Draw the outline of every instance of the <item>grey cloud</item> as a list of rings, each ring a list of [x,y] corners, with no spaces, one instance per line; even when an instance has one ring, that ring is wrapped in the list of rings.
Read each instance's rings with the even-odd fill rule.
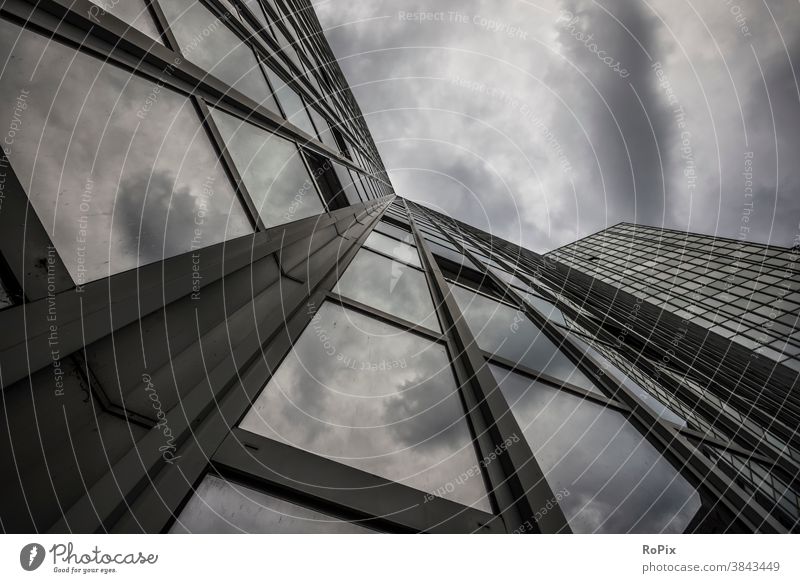
[[[725,5],[575,1],[563,2],[387,2],[353,3],[315,2],[333,48],[363,110],[399,194],[418,201],[535,250],[545,251],[624,220],[737,237],[744,205],[742,169],[745,151],[754,151],[755,211],[748,240],[788,245],[797,231],[800,209],[797,202],[798,100],[796,62],[800,25],[800,10],[788,0],[769,4],[788,47],[789,59],[765,6],[744,5],[751,36],[745,37]],[[591,40],[630,74],[622,78],[558,22],[562,9],[577,15],[576,31],[594,35]],[[677,104],[685,110],[696,177],[694,185],[683,173],[690,167],[681,154],[681,130],[673,110]],[[397,14],[424,10],[443,13],[442,21],[404,22]],[[678,101],[671,103],[650,65],[660,61]],[[487,18],[520,32],[516,37],[480,24]],[[466,16],[466,21],[452,21],[450,12]],[[763,68],[768,98],[758,64]]]

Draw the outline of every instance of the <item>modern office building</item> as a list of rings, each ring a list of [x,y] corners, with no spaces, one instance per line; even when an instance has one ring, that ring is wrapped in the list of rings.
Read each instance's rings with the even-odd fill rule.
[[[2,385],[0,524],[6,532],[478,532],[492,533],[677,532],[783,532],[795,530],[800,513],[797,371],[783,359],[734,341],[656,301],[656,288],[641,292],[604,279],[625,250],[612,244],[585,259],[594,266],[607,257],[608,271],[590,270],[565,248],[543,257],[395,195],[368,131],[307,0],[89,2],[85,0],[7,0],[0,8],[0,124],[8,125],[0,167],[0,302],[0,381]],[[669,272],[671,258],[657,259],[653,272]],[[793,277],[778,274],[777,288]],[[645,230],[651,239],[669,233]]]
[[[692,322],[794,370],[800,370],[800,266],[796,252],[791,249],[748,243],[745,237],[735,240],[625,223],[621,223],[551,252],[549,257]]]

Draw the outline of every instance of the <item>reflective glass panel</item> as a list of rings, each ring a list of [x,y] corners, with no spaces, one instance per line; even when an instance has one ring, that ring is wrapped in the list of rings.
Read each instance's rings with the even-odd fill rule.
[[[459,475],[477,467],[477,458],[471,440],[445,346],[327,301],[322,305],[240,424],[243,429],[292,445],[358,469],[467,505],[490,511],[482,476],[477,473],[459,483],[454,481]]]
[[[212,115],[216,124],[261,217],[267,228],[323,213],[324,208],[316,187],[295,144],[278,136],[217,109],[212,109]]]
[[[528,318],[523,312],[480,295],[457,285],[451,285],[450,288],[480,348],[486,351],[550,376],[594,392],[601,392]]]
[[[252,99],[275,112],[279,111],[252,49],[246,44],[217,17],[196,0],[161,0],[160,4],[177,39],[184,56],[224,82],[240,91]]]
[[[610,373],[610,378],[615,381],[619,382],[631,391],[655,413],[660,417],[681,427],[686,427],[686,420],[680,416],[632,379],[603,355],[575,335],[570,335],[571,340],[575,343],[586,353],[592,356],[599,364],[604,374]]]
[[[252,232],[251,224],[230,183],[190,101],[184,96],[81,53],[0,19],[0,59],[7,63],[0,86],[0,119],[11,120],[21,116],[23,124],[6,150],[14,170],[76,284],[80,284]]]
[[[353,523],[343,521],[253,489],[228,481],[213,475],[207,475],[199,485],[171,528],[170,533],[215,534],[244,533],[267,534],[273,533],[286,534],[304,533],[311,534],[348,534],[369,533],[373,531]]]
[[[316,131],[307,112],[302,98],[292,88],[270,69],[267,67],[267,73],[271,84],[283,109],[284,116],[288,121],[316,139]]]
[[[552,303],[537,295],[531,292],[521,292],[520,295],[523,300],[539,312],[545,317],[557,325],[566,327],[567,325],[566,321],[561,310],[555,307]]]
[[[503,281],[508,284],[524,290],[530,289],[528,284],[517,277],[509,273],[504,270],[499,269],[495,267],[489,267],[489,269]],[[484,261],[491,262],[484,257],[480,257]]]
[[[427,245],[431,252],[439,256],[447,259],[459,265],[462,265],[474,269],[475,267],[471,261],[459,252],[451,250],[449,247],[445,247],[428,239],[427,241]]]
[[[340,182],[346,197],[349,204],[355,204],[361,202],[361,199],[355,186],[353,183],[353,179],[349,170],[341,164],[332,161],[333,168]]]
[[[367,249],[361,249],[340,279],[333,291],[347,297],[411,322],[437,331],[441,331],[424,273],[419,270],[399,262],[391,260]]]
[[[260,4],[259,0],[242,0],[252,14],[254,15],[261,24],[264,29],[268,29],[268,22]]]
[[[153,39],[160,42],[160,35],[150,13],[145,5],[143,0],[128,0],[115,2],[111,0],[89,0],[97,6],[90,8],[89,13],[90,20],[95,21],[105,12],[112,14]]]
[[[620,413],[562,391],[548,387],[500,367],[489,365],[549,484],[554,491],[565,491],[561,506],[573,531],[579,533],[679,533],[684,531],[701,505],[699,494]]]
[[[414,265],[421,268],[421,262],[416,248],[411,245],[406,244],[384,235],[373,230],[365,241],[364,245],[374,250],[380,251],[400,261]]]
[[[306,109],[312,118],[317,131],[317,134],[323,143],[336,152],[340,150],[339,149],[335,139],[331,131],[330,126],[323,116],[317,112],[314,108],[310,107]]]

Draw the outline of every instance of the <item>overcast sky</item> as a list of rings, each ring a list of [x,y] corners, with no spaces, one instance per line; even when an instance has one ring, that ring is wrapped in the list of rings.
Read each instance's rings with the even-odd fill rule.
[[[459,0],[397,1],[381,0],[313,0],[328,39],[364,113],[397,193],[542,253],[623,220],[732,237],[789,246],[800,233],[800,3],[796,0],[760,2],[739,0],[619,0],[587,1]]]

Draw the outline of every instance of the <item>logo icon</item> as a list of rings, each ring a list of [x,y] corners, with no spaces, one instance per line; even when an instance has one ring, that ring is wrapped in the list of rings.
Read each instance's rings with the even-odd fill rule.
[[[23,547],[20,553],[20,563],[23,569],[27,571],[33,571],[40,567],[45,558],[45,550],[42,545],[35,543],[30,543]]]

